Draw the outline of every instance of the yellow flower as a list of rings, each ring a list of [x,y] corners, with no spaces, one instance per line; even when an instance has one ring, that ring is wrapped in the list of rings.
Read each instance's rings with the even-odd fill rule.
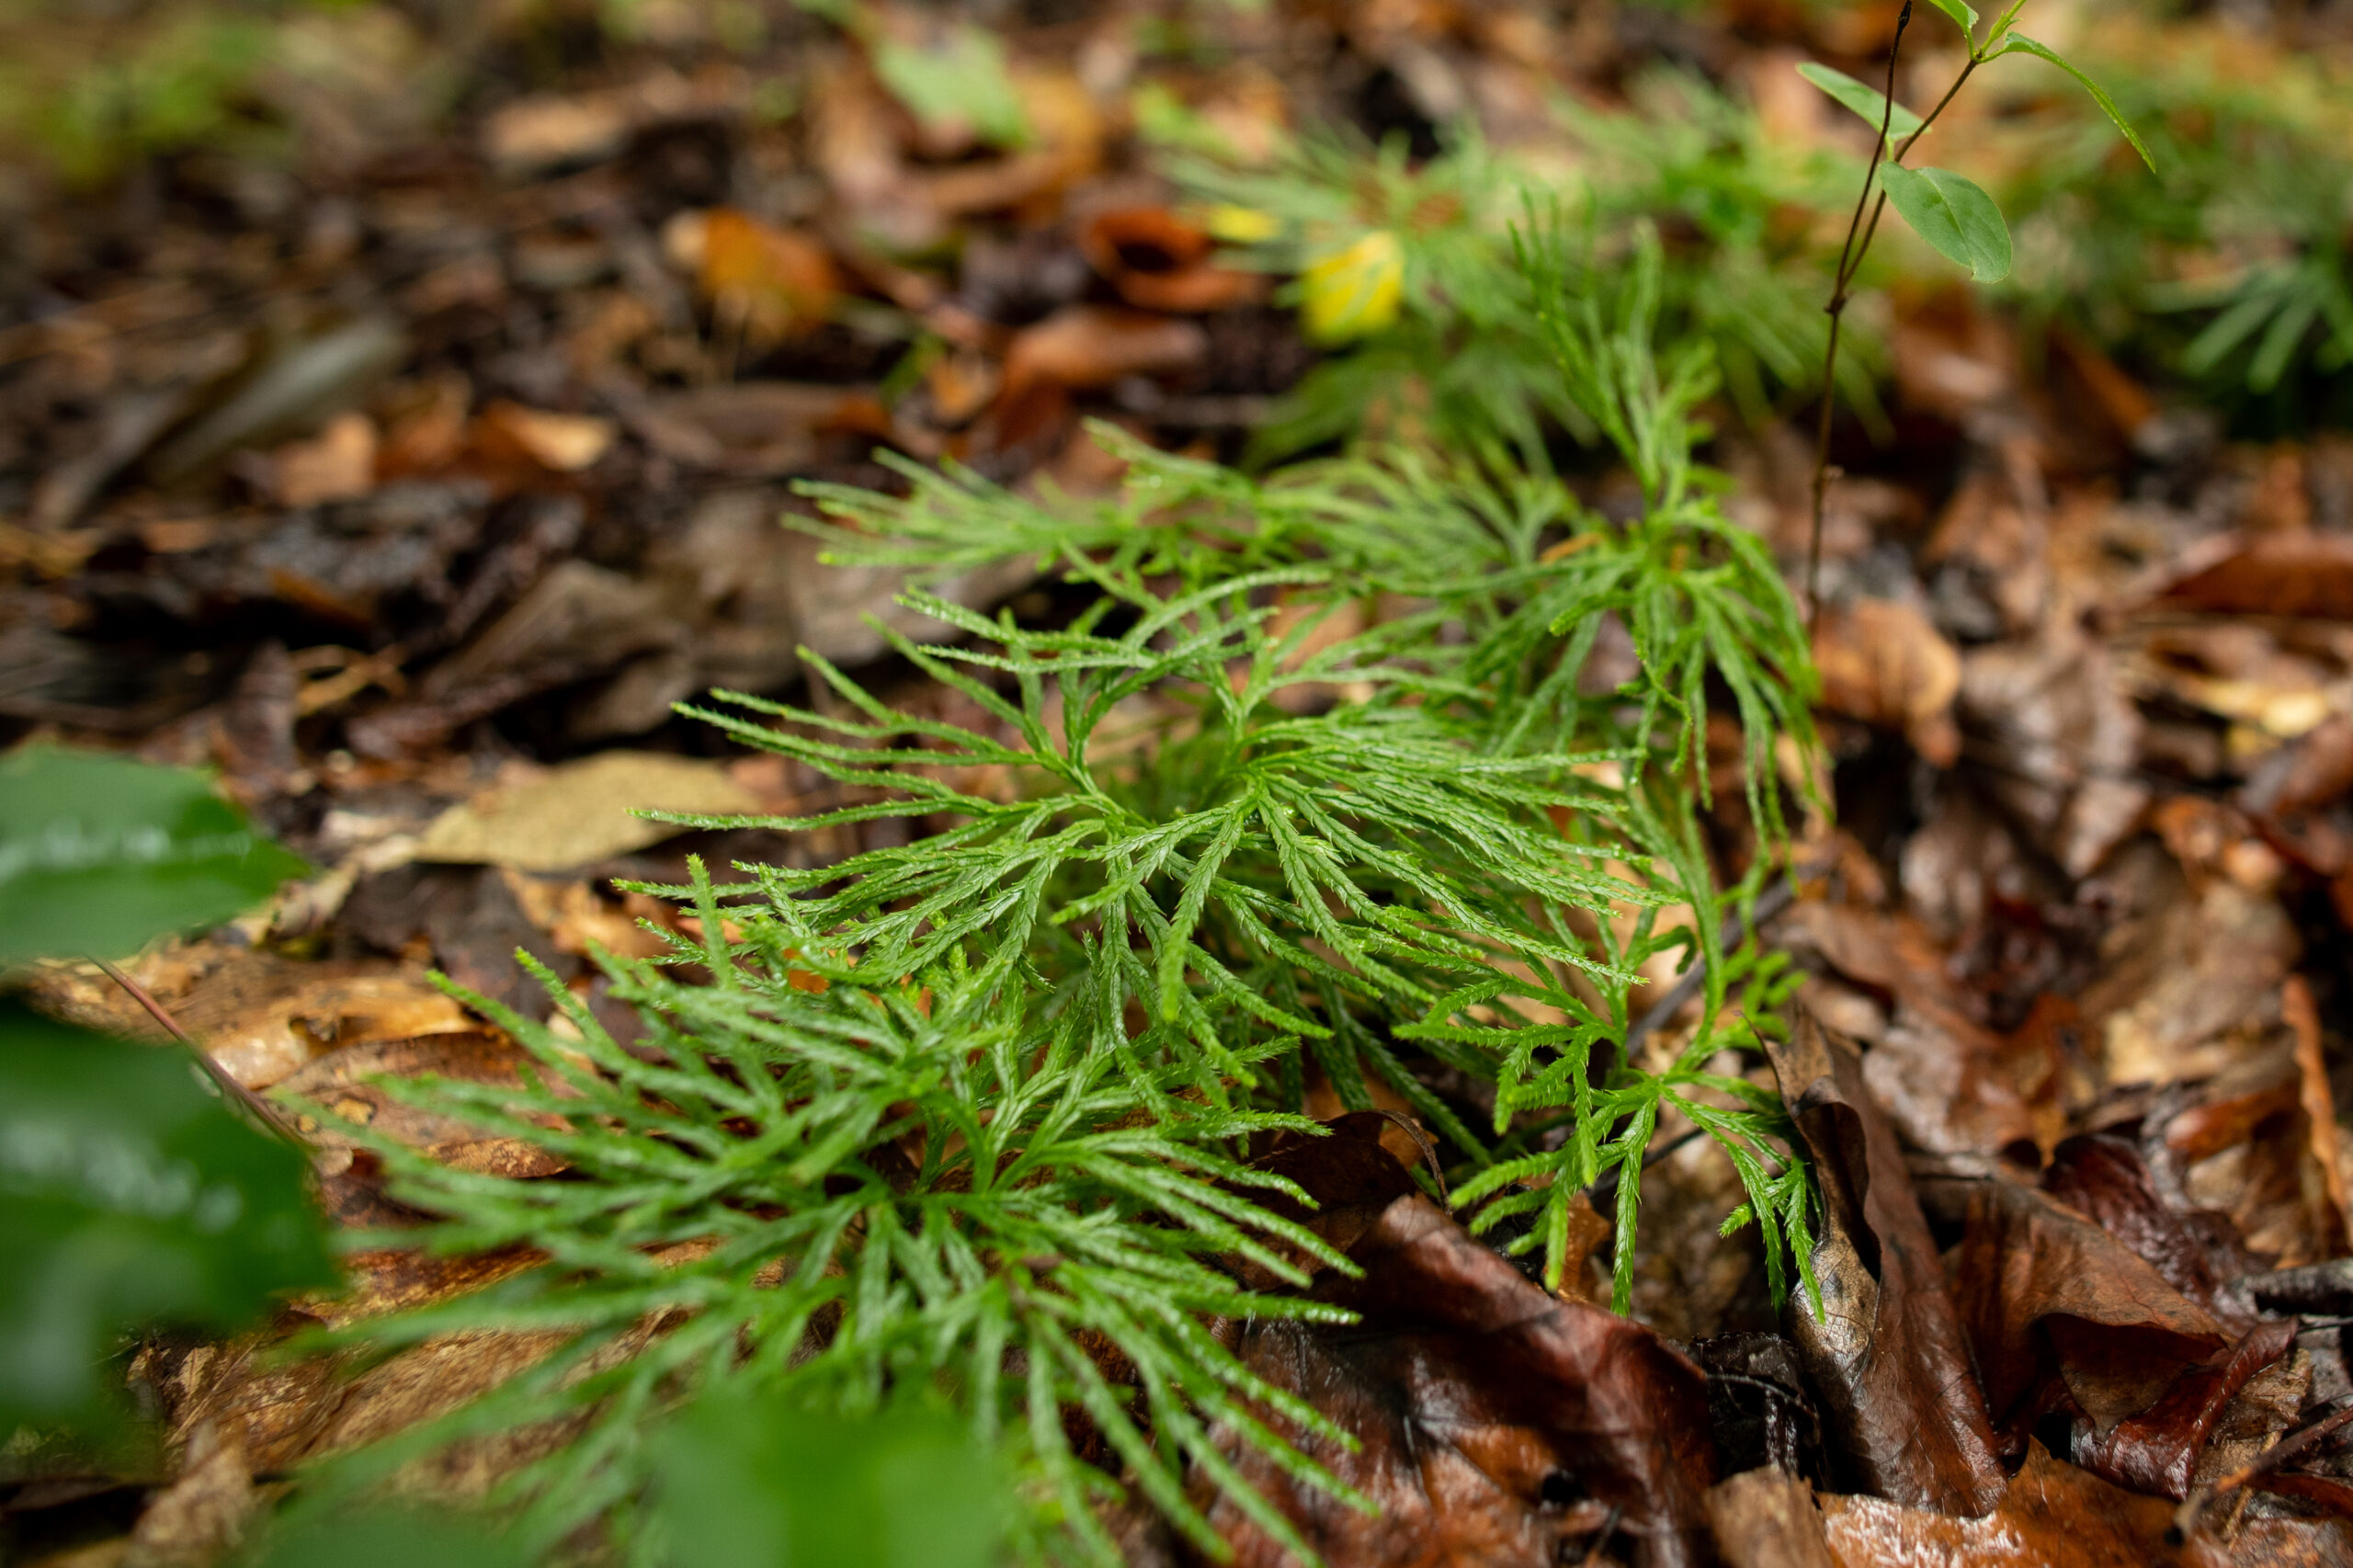
[[[1302,275],[1302,314],[1307,335],[1319,342],[1338,343],[1377,333],[1395,322],[1401,301],[1404,271],[1404,249],[1396,236],[1386,230],[1368,233],[1351,244],[1312,264]]]

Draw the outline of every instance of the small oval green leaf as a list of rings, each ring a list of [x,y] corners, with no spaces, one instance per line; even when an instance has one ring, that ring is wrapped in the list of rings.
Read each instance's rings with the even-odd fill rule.
[[[1955,22],[1962,30],[1965,38],[1973,44],[1975,28],[1980,19],[1979,13],[1963,0],[1930,0],[1931,4]]]
[[[2023,35],[2010,34],[1989,59],[2019,52],[2029,54],[2052,63],[2074,77],[2087,92],[2152,172],[2155,172],[2154,158],[2146,145],[2109,95],[2085,73],[2047,46]]]
[[[1967,268],[1975,282],[1995,282],[2007,276],[2012,264],[2012,245],[2006,225],[1992,198],[1974,183],[1951,171],[1933,167],[1915,170],[1891,164],[1882,166],[1880,176],[1888,198],[1916,233],[1947,258]]]
[[[1911,136],[1923,126],[1920,117],[1899,104],[1891,107],[1883,94],[1851,76],[1819,62],[1808,62],[1797,65],[1799,74],[1838,103],[1851,110],[1877,131],[1884,121],[1891,142]]]

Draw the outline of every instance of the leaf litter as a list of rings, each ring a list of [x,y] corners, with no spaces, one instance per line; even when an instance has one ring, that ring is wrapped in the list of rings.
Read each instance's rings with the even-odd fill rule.
[[[540,1267],[527,1251],[443,1258],[395,1244],[412,1225],[350,1122],[484,1178],[562,1181],[562,1160],[386,1093],[376,1075],[519,1084],[520,1049],[421,979],[428,966],[545,1015],[512,955],[534,952],[626,1042],[631,1017],[582,958],[687,922],[616,881],[683,882],[687,854],[807,867],[892,842],[889,818],[796,835],[645,821],[621,806],[791,817],[861,803],[807,768],[720,759],[668,707],[710,687],[788,690],[801,644],[977,726],[959,695],[920,683],[860,615],[942,637],[893,605],[899,571],[829,564],[770,517],[808,512],[788,479],[891,483],[877,451],[955,460],[1029,492],[1084,496],[1117,476],[1082,417],[1190,453],[1229,455],[1301,378],[1406,316],[1411,281],[1389,228],[1302,251],[1296,284],[1243,261],[1263,213],[1189,202],[1129,136],[1138,30],[1118,18],[995,34],[906,17],[847,44],[795,14],[774,21],[787,113],[753,72],[643,40],[440,131],[326,137],[307,182],[200,157],[154,171],[122,198],[58,197],[8,282],[0,700],[9,733],[208,766],[317,871],[238,926],[140,955],[131,971],[243,1083],[300,1115],[329,1210],[383,1244],[256,1337],[142,1346],[130,1375],[171,1437],[155,1465],[108,1471],[6,1461],[6,1540],[47,1568],[219,1561],[297,1466],[451,1407],[547,1357],[558,1339],[528,1330],[437,1336],[365,1369],[276,1351],[284,1333],[483,1290]],[[2317,1431],[2353,1400],[2345,1134],[2353,873],[2353,450],[2341,437],[2231,445],[2080,340],[2037,372],[2007,322],[1958,296],[1896,297],[1892,338],[1896,437],[1838,484],[1815,648],[1842,826],[1814,826],[1772,939],[1808,968],[1804,1021],[1768,1074],[1822,1176],[1821,1308],[1771,1312],[1753,1240],[1714,1234],[1727,1173],[1702,1140],[1652,1169],[1632,1318],[1593,1305],[1610,1205],[1580,1199],[1578,1269],[1549,1294],[1421,1192],[1396,1117],[1325,1104],[1336,1136],[1267,1157],[1324,1202],[1309,1222],[1363,1272],[1309,1287],[1358,1324],[1219,1323],[1245,1363],[1348,1435],[1309,1449],[1382,1509],[1371,1518],[1271,1471],[1255,1478],[1326,1562],[2084,1563],[2352,1562],[2353,1445]],[[1536,8],[1244,7],[1216,20],[1242,53],[1171,74],[1199,128],[1248,152],[1335,113],[1413,141],[1464,112],[1506,139],[1558,86],[1608,101],[1654,51],[1737,74],[1746,51],[1870,51],[1830,17],[1559,20]],[[1793,567],[1776,430],[1728,421],[1714,459]],[[156,1030],[88,965],[44,963],[20,987],[49,1014],[135,1036]],[[557,1431],[479,1438],[419,1464],[420,1490],[472,1496]],[[935,585],[951,601],[1050,620],[1056,586],[1020,571]],[[1275,1540],[1204,1484],[1199,1498],[1236,1562],[1282,1561]],[[1141,1516],[1121,1526],[1136,1562],[1198,1556]]]

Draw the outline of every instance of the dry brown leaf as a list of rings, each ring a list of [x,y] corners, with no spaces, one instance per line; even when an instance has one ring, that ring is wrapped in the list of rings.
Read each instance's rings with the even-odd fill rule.
[[[572,473],[590,468],[608,450],[617,432],[611,422],[598,417],[536,410],[505,400],[491,403],[475,420],[472,437],[475,450],[493,464],[518,457],[551,472]]]
[[[1921,611],[1908,603],[1886,599],[1866,599],[1827,608],[1813,634],[1814,659],[1822,676],[1824,706],[1866,722],[1901,730],[1923,757],[1939,767],[1949,767],[1959,758],[1961,736],[1951,710],[1961,686],[1961,655]]]
[[[2220,878],[2198,892],[2167,862],[2145,875],[2145,903],[2119,920],[2105,938],[2103,972],[2077,998],[2086,1020],[2099,1032],[2107,1078],[2110,1084],[2162,1084],[2208,1076],[2249,1057],[2279,1017],[2279,988],[2302,949],[2294,925],[2276,900]]]
[[[177,1478],[149,1501],[137,1521],[121,1561],[123,1568],[209,1568],[238,1545],[256,1509],[260,1506],[242,1439],[234,1431],[225,1436],[206,1423],[189,1436]]]
[[[758,799],[733,780],[723,763],[652,753],[610,751],[498,785],[449,810],[428,828],[415,852],[421,860],[454,863],[491,863],[529,871],[554,872],[589,865],[658,843],[683,830],[631,813],[643,809],[717,815],[751,813],[759,810]]]
[[[1118,207],[1097,214],[1080,230],[1079,245],[1090,263],[1127,302],[1143,310],[1177,313],[1201,313],[1251,304],[1267,295],[1271,279],[1266,275],[1218,265],[1212,258],[1213,242],[1208,233],[1163,207]]]
[[[2353,619],[2353,536],[2295,529],[2239,534],[2208,544],[2158,597],[2165,605],[2221,613]]]
[[[281,506],[298,507],[365,495],[375,484],[379,445],[377,426],[365,414],[351,412],[335,416],[316,437],[278,447],[259,467],[271,496]]]
[[[2049,627],[2033,640],[1972,650],[1964,658],[1960,707],[1975,729],[1983,732],[2004,764],[1990,787],[2013,815],[2039,835],[2042,847],[2073,877],[2087,875],[2137,826],[2149,795],[2137,775],[2142,720],[2120,686],[2106,651],[2068,626]]]
[[[772,226],[739,210],[722,206],[701,214],[699,237],[675,224],[665,235],[675,256],[691,256],[701,290],[720,312],[722,320],[756,348],[771,347],[824,323],[841,287],[831,256],[820,243],[795,232]]]
[[[1000,445],[1027,441],[1054,424],[1070,391],[1104,388],[1131,376],[1165,374],[1188,369],[1207,357],[1209,338],[1199,326],[1191,322],[1120,308],[1073,304],[1017,334],[1006,349],[996,420]]]

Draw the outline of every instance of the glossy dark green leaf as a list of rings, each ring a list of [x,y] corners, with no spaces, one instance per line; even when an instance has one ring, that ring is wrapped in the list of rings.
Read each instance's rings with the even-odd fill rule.
[[[2044,44],[2025,36],[2013,33],[2007,36],[1990,58],[2022,52],[2042,59],[2070,74],[2085,88],[2154,174],[2155,167],[2153,156],[2145,143],[2108,93],[2087,74]]]
[[[1965,176],[1939,168],[1911,169],[1890,164],[1881,169],[1882,186],[1891,202],[1920,236],[1949,259],[1967,268],[1976,282],[1995,282],[2007,276],[2012,263],[2012,244],[2006,222],[1991,197]]]
[[[117,757],[36,746],[0,758],[0,965],[42,956],[120,956],[162,934],[217,923],[261,903],[284,881],[306,870],[302,861],[255,832],[239,812],[217,796],[203,775]]]
[[[1866,121],[1876,132],[1884,121],[1889,142],[1900,141],[1921,130],[1921,117],[1899,104],[1891,106],[1883,94],[1850,75],[1817,62],[1805,62],[1796,67],[1802,76]]]
[[[936,1411],[905,1407],[862,1419],[820,1414],[731,1392],[708,1395],[682,1415],[661,1448],[657,1484],[659,1517],[672,1568],[984,1568],[1001,1557],[1006,1481],[964,1424]]]
[[[308,1196],[303,1155],[250,1127],[226,1108],[195,1063],[180,1050],[134,1045],[43,1018],[14,1003],[0,1003],[0,1434],[24,1423],[71,1425],[99,1419],[107,1409],[105,1360],[125,1331],[165,1323],[228,1333],[255,1321],[280,1291],[335,1283],[322,1218]]]

